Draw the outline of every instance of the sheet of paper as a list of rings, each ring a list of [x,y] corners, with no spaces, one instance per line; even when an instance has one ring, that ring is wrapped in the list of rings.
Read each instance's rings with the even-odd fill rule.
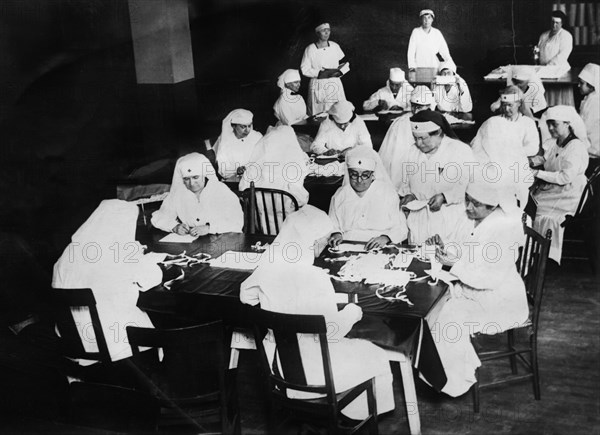
[[[429,201],[425,200],[414,200],[404,205],[403,204],[402,208],[412,211],[417,211],[427,207]]]
[[[339,71],[344,75],[350,71],[350,69],[349,62],[346,62],[339,67]]]
[[[179,235],[175,233],[171,233],[159,240],[159,242],[168,243],[190,243],[194,242],[197,238],[196,236],[193,236],[189,234],[183,235]]]
[[[346,243],[342,242],[338,247],[337,251],[340,252],[365,252],[365,245],[363,244]]]
[[[379,115],[394,114],[401,114],[405,112],[402,110],[382,110],[378,112]]]
[[[369,113],[365,114],[359,114],[358,116],[365,121],[378,121],[379,119],[376,114],[372,113]]]
[[[209,264],[214,267],[234,269],[245,270],[255,270],[260,261],[263,253],[253,252],[227,251],[220,256],[209,261]]]

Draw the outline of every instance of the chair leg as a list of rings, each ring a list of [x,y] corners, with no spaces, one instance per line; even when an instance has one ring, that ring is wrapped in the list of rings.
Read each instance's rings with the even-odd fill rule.
[[[421,433],[420,418],[418,408],[418,404],[415,387],[412,366],[410,359],[408,357],[406,360],[399,362],[404,392],[404,396],[408,422],[409,426],[410,435],[417,435]]]
[[[375,396],[375,381],[373,378],[369,387],[367,390],[367,394],[368,410],[371,417],[369,428],[369,433],[372,435],[379,435],[378,428],[378,417],[376,401]]]
[[[531,346],[531,367],[533,376],[532,377],[534,393],[534,398],[539,401],[541,396],[540,386],[539,373],[537,351],[537,340],[532,339]]]
[[[515,342],[514,331],[510,329],[507,333],[509,350],[513,351],[515,346]],[[514,375],[518,374],[517,359],[516,355],[510,355],[509,357],[510,361],[511,369],[513,375]]]
[[[478,414],[480,411],[480,395],[478,379],[479,379],[479,369],[476,369],[475,374],[476,381],[471,388],[473,401],[474,413]]]

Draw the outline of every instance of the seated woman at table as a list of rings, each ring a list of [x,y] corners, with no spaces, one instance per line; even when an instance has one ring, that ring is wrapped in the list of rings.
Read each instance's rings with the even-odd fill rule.
[[[441,32],[432,26],[435,16],[433,11],[429,9],[420,10],[419,17],[422,26],[413,29],[410,37],[407,56],[408,58],[408,67],[411,71],[417,68],[433,68],[438,69],[440,62],[453,60],[450,55],[448,46]]]
[[[102,201],[98,207],[73,235],[70,243],[54,266],[52,281],[52,288],[91,288],[94,294],[100,319],[112,362],[132,356],[131,347],[125,339],[116,339],[127,337],[126,326],[153,327],[148,315],[136,306],[140,290],[147,290],[161,283],[163,275],[158,263],[164,260],[165,254],[152,253],[144,255],[144,248],[135,239],[136,226],[139,210],[137,204],[114,199]],[[86,327],[91,324],[90,311],[75,309],[73,313],[75,323],[81,327],[79,331],[85,350],[98,351],[95,339],[87,335],[91,329]]]
[[[507,83],[509,85],[515,86],[521,90],[523,94],[522,103],[519,109],[520,113],[533,119],[540,116],[541,112],[548,107],[545,97],[545,90],[542,82],[537,75],[533,67],[527,66],[516,66],[511,69]],[[490,107],[492,112],[498,111],[501,107],[501,99],[499,98]]]
[[[244,220],[241,206],[238,197],[223,183],[218,180],[213,167],[206,157],[198,153],[192,153],[178,159],[174,172],[170,192],[163,202],[159,210],[153,213],[151,221],[153,226],[164,231],[182,235],[189,234],[196,237],[208,234],[231,232],[241,232]]]
[[[368,111],[395,110],[405,110],[409,108],[410,104],[410,95],[414,88],[406,81],[404,71],[399,68],[391,68],[386,86],[379,89],[368,98],[363,104],[363,110]]]
[[[436,103],[434,95],[427,86],[421,85],[415,87],[410,97],[411,112],[403,115],[393,121],[386,134],[379,150],[379,155],[388,174],[396,190],[400,189],[401,181],[404,176],[404,169],[401,164],[414,141],[410,123],[410,117],[419,112],[425,110],[435,110]]]
[[[366,147],[359,147],[348,152],[346,158],[347,171],[342,185],[333,196],[330,204],[329,215],[334,224],[335,232],[330,236],[329,241],[330,246],[334,247],[340,244],[343,239],[365,241],[367,250],[382,247],[389,243],[399,243],[405,240],[408,232],[404,215],[400,212],[398,196],[385,171],[378,155],[374,150]]]
[[[400,204],[408,215],[409,242],[418,245],[424,243],[426,239],[437,233],[447,240],[461,240],[468,226],[468,221],[464,212],[464,193],[469,179],[470,165],[475,161],[471,148],[457,139],[448,122],[442,114],[427,110],[415,114],[410,120],[414,141],[402,160],[398,163],[404,172],[398,192],[401,197]]]
[[[568,22],[566,14],[559,10],[554,10],[551,15],[551,29],[542,33],[539,39],[538,46],[540,53],[540,65],[562,65],[569,67],[568,59],[573,49],[573,37],[564,27]]]
[[[365,340],[344,338],[354,324],[362,318],[361,307],[351,303],[338,311],[331,279],[324,270],[312,265],[321,248],[325,246],[323,242],[333,229],[331,221],[325,213],[314,207],[308,205],[287,218],[279,234],[263,257],[254,273],[241,284],[240,301],[250,305],[260,304],[262,309],[289,314],[323,315],[327,323],[336,325],[335,331],[328,335],[329,351],[335,391],[341,393],[375,376],[375,387],[378,415],[391,411],[395,408],[392,383],[393,379],[387,355],[384,350]],[[302,335],[298,340],[307,384],[324,384],[323,368],[319,343],[313,336]],[[350,419],[364,419],[367,415],[367,403],[364,393],[340,411]],[[263,343],[271,364],[277,350],[274,338],[267,334]],[[302,399],[315,398],[314,394],[288,391],[288,397]]]
[[[253,113],[244,109],[236,109],[231,112],[223,119],[221,133],[214,147],[216,151],[216,158],[218,165],[219,173],[224,179],[238,181],[238,177],[242,175],[257,142],[262,137],[261,133],[253,130]]]
[[[579,113],[585,124],[590,147],[588,151],[590,158],[590,169],[597,167],[600,163],[600,65],[588,63],[583,69],[579,75],[579,90],[583,98],[580,106]]]
[[[477,172],[468,186],[465,197],[466,213],[473,226],[469,235],[459,244],[453,244],[458,257],[448,255],[449,248],[438,235],[428,239],[427,244],[436,245],[436,258],[445,265],[453,265],[449,272],[459,279],[436,304],[426,318],[431,330],[446,331],[447,336],[435,342],[447,379],[446,384],[441,391],[453,397],[464,395],[476,381],[475,371],[481,364],[469,338],[473,333],[495,334],[524,323],[528,317],[528,306],[524,284],[515,266],[519,246],[523,244],[524,233],[519,214],[510,210],[514,205],[514,199],[510,194],[504,197],[504,189],[499,188],[500,184],[487,181]]]
[[[433,91],[436,99],[438,110],[444,112],[462,112],[464,113],[472,111],[473,105],[469,89],[465,80],[456,73],[456,66],[453,61],[441,62],[439,69],[439,75],[449,77],[454,77],[454,83],[444,84],[435,84]]]
[[[371,137],[363,120],[355,115],[355,107],[350,101],[339,101],[332,106],[329,110],[329,117],[322,122],[311,148],[314,153],[321,155],[332,155],[343,154],[348,150],[357,146],[366,146],[372,149],[372,144]]]
[[[297,200],[299,208],[308,203],[309,193],[304,187],[304,181],[308,171],[309,156],[302,151],[292,127],[282,125],[277,127],[270,127],[266,134],[258,143],[251,157],[252,162],[247,168],[239,184],[239,191],[241,192],[250,187],[250,183],[254,182],[256,187],[276,189],[288,192]],[[273,205],[269,200],[266,204],[269,222],[269,228],[275,228],[274,214],[278,214],[278,223],[283,221],[282,203],[277,199],[274,212]],[[263,228],[267,228],[265,220],[262,196],[257,196],[257,204]],[[287,215],[296,210],[290,198],[284,198],[283,206]]]
[[[548,229],[552,229],[552,240],[549,257],[560,264],[564,228],[559,225],[565,220],[565,214],[574,214],[587,181],[585,171],[588,165],[588,148],[587,135],[584,122],[572,106],[555,106],[548,109],[546,113],[548,129],[552,137],[544,143],[543,170],[534,171],[535,181],[532,191],[532,195],[537,205],[536,215],[534,221],[534,229],[544,235]]]

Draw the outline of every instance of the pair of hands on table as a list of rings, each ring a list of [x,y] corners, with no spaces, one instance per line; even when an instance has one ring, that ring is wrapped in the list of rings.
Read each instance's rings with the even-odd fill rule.
[[[210,225],[206,224],[197,226],[189,226],[183,223],[180,223],[173,228],[173,232],[179,235],[184,235],[189,234],[195,237],[203,236],[209,233],[210,229]]]
[[[379,110],[403,110],[400,106],[396,105],[394,105],[390,107],[387,101],[379,99],[378,104]]]
[[[365,245],[365,250],[370,250],[383,247],[390,243],[391,243],[391,239],[385,235],[375,237],[371,238]],[[338,246],[343,240],[343,236],[342,233],[336,232],[331,235],[328,240],[328,245],[333,248]]]
[[[446,203],[445,197],[443,193],[439,193],[434,195],[428,200],[428,204],[429,208],[432,212],[436,212],[440,210],[442,205]],[[402,206],[416,200],[416,196],[412,194],[408,194],[400,199],[400,206]]]

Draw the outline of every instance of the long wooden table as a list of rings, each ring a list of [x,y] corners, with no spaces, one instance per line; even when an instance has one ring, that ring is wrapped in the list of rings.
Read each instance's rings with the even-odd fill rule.
[[[353,327],[350,336],[369,340],[385,348],[402,351],[413,358],[413,364],[438,391],[446,384],[446,377],[436,349],[435,343],[425,317],[446,290],[443,284],[430,285],[426,280],[408,283],[406,292],[414,307],[400,301],[389,302],[375,297],[375,287],[360,283],[344,282],[332,279],[336,292],[356,294],[359,306],[363,309],[363,319]],[[185,279],[168,290],[161,286],[139,294],[138,307],[150,313],[179,314],[189,316],[202,316],[211,312],[211,307],[199,306],[200,299],[193,295],[211,295],[216,303],[227,303],[226,316],[230,322],[239,321],[240,326],[247,326],[247,321],[244,317],[244,307],[239,300],[240,284],[250,275],[250,271],[220,268],[204,264],[185,268]],[[189,255],[201,252],[208,253],[215,258],[227,251],[251,252],[252,245],[259,241],[264,243],[272,241],[273,237],[230,233],[201,237],[191,244],[174,244],[157,242],[165,234],[156,231],[139,237],[142,242],[148,244],[153,251],[177,254],[185,250]],[[324,260],[330,255],[326,251],[315,261],[315,265],[327,268],[335,275],[342,263],[331,263]],[[428,264],[414,260],[409,269],[422,277]]]

